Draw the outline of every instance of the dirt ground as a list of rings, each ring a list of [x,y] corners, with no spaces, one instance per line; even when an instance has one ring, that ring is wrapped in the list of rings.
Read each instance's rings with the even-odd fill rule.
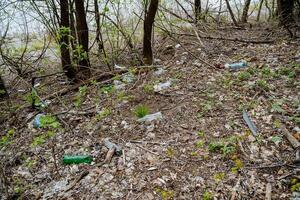
[[[293,196],[299,198],[300,179],[298,167],[295,163],[295,151],[284,135],[284,129],[300,140],[300,84],[299,80],[300,66],[300,40],[288,38],[284,30],[273,31],[259,27],[250,29],[224,29],[217,31],[205,30],[211,34],[204,35],[200,30],[198,39],[191,30],[174,38],[162,37],[155,44],[155,67],[148,69],[130,68],[129,72],[133,75],[134,79],[114,89],[109,86],[120,83],[115,80],[122,80],[122,75],[114,77],[115,82],[107,81],[105,88],[101,81],[92,81],[81,94],[76,90],[54,98],[43,112],[54,115],[60,125],[43,128],[33,128],[32,120],[38,111],[28,108],[20,108],[1,124],[1,159],[8,192],[16,199],[157,199],[270,199],[289,199]],[[42,97],[69,86],[60,81],[61,77],[45,79],[37,89]],[[148,122],[138,122],[133,110],[139,105],[144,105],[153,113],[162,112],[162,118]],[[62,161],[63,155],[83,155],[92,155],[94,161],[90,164],[64,165]],[[114,155],[109,163],[103,163],[108,151],[103,142],[103,138],[108,138],[123,149],[123,155]],[[247,61],[247,67],[237,70],[224,69],[224,63],[234,63],[242,60]],[[243,118],[243,109],[247,112],[258,130],[256,136],[251,132]],[[154,89],[159,83],[171,82],[169,87],[158,91]],[[23,98],[21,94],[14,94],[13,103]],[[2,191],[5,197],[5,179],[1,177]],[[223,38],[237,38],[248,41],[230,41]],[[206,37],[218,37],[218,39],[206,39]],[[76,102],[81,105],[75,106]]]

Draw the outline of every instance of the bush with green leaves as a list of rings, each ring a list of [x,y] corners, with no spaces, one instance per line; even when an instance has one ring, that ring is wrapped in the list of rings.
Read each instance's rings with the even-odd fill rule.
[[[87,88],[88,90],[87,86],[81,86],[83,87],[79,87],[79,90],[76,95],[74,105],[77,107],[81,106],[81,105],[84,100],[83,98],[85,97],[87,93]]]

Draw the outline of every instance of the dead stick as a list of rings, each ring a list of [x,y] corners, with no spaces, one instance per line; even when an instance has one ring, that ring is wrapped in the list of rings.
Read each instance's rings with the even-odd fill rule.
[[[77,179],[75,179],[72,183],[65,191],[66,192],[70,190],[74,187],[75,187],[76,184],[87,175],[89,174],[89,172],[85,170],[86,171],[84,171],[79,175]]]
[[[155,155],[159,156],[161,155],[157,153],[145,148],[140,145],[136,144],[136,146],[150,153]]]
[[[293,136],[293,135],[289,133],[289,132],[284,125],[282,125],[281,130],[286,137],[293,147],[293,148],[298,149],[296,148],[300,147],[300,144],[298,140],[294,137]]]
[[[267,183],[266,188],[266,193],[265,200],[271,200],[271,197],[272,187],[271,183]]]
[[[110,149],[109,150],[107,153],[106,157],[104,161],[104,163],[108,163],[106,164],[110,163],[111,160],[114,154],[116,149],[114,147]]]

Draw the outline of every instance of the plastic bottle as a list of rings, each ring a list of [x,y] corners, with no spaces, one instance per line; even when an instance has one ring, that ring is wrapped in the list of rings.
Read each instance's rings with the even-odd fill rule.
[[[34,117],[33,124],[34,128],[40,128],[41,126],[41,117],[45,116],[45,114],[39,114]]]
[[[243,61],[241,62],[229,64],[227,63],[225,64],[225,68],[232,69],[234,70],[247,67],[247,62]]]
[[[64,156],[63,157],[63,163],[66,164],[75,164],[86,163],[90,164],[92,161],[93,160],[91,156],[89,155],[66,155]]]

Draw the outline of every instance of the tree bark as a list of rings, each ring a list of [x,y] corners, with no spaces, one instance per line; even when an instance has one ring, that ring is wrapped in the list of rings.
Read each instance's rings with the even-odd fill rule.
[[[60,41],[61,59],[62,67],[65,72],[66,76],[71,80],[73,80],[75,78],[76,74],[71,62],[69,43],[70,28],[69,17],[69,8],[68,1],[66,0],[60,0],[61,12],[60,32]]]
[[[81,48],[80,55],[77,55],[78,57],[79,72],[80,71],[84,72],[83,71],[88,75],[90,74],[89,66],[89,58],[88,54],[89,48],[88,50],[89,42],[89,38],[88,27],[86,19],[86,15],[84,7],[84,0],[75,0],[76,19],[77,25],[77,35],[79,47],[80,50]]]
[[[264,0],[261,0],[259,4],[259,7],[257,16],[256,21],[258,22],[260,18],[261,11]]]
[[[74,0],[69,0],[69,4],[70,16],[70,24],[71,34],[72,38],[70,40],[71,46],[73,50],[75,49],[77,44],[78,44],[77,39],[76,27],[75,29],[76,22],[74,16],[75,16],[74,5]],[[73,57],[75,56],[72,53]]]
[[[102,38],[100,34],[101,34],[100,25],[100,17],[98,4],[98,0],[94,0],[95,14],[96,30],[96,39],[98,46],[98,53],[102,53],[100,52],[102,51],[104,47],[103,48],[103,43]]]
[[[0,98],[3,98],[8,96],[8,94],[3,80],[1,76],[0,77]]]
[[[241,22],[243,23],[247,23],[248,16],[248,12],[251,1],[252,0],[246,0],[245,3],[242,15]]]
[[[195,16],[195,22],[197,23],[200,18],[201,14],[201,0],[195,0],[194,2]]]
[[[238,24],[236,20],[233,12],[229,3],[229,0],[225,0],[228,10],[230,14],[232,20],[235,26],[238,26]]]
[[[144,28],[143,47],[143,54],[144,64],[149,65],[151,65],[153,62],[152,41],[151,43],[152,37],[153,24],[158,7],[159,0],[151,0],[150,3],[149,7],[146,13],[144,23]]]
[[[279,25],[283,26],[287,26],[293,23],[294,21],[293,16],[294,4],[294,0],[279,0],[277,1],[278,11],[279,21]]]

